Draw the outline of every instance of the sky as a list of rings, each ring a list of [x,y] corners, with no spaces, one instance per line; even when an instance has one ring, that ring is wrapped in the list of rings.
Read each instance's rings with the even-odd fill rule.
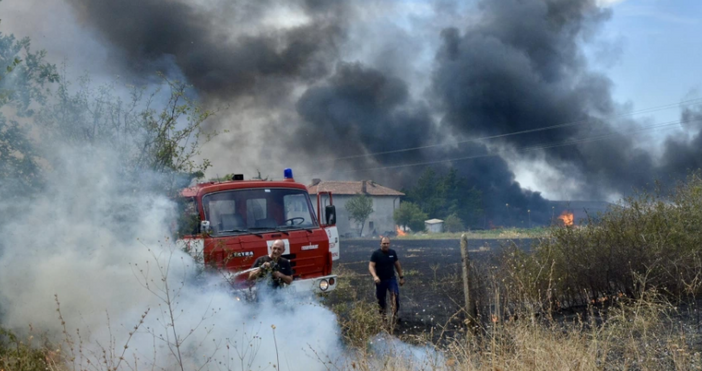
[[[699,36],[702,31],[702,3],[694,0],[671,1],[649,0],[630,0],[619,2],[613,5],[613,18],[604,27],[603,35],[621,50],[617,60],[601,62],[603,68],[610,64],[609,75],[615,83],[614,96],[617,101],[634,103],[635,110],[658,106],[700,96],[702,85],[702,66],[698,63],[702,58],[702,40]],[[667,115],[662,117],[670,117],[671,111],[666,111]]]

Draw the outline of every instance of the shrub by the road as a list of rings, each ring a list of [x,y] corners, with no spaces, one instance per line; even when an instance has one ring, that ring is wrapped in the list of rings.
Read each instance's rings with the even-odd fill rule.
[[[501,274],[513,301],[539,306],[544,310],[566,306],[586,304],[619,296],[634,297],[652,288],[672,299],[678,300],[700,294],[702,287],[702,178],[699,172],[691,175],[670,194],[642,192],[609,210],[596,218],[591,217],[587,225],[579,227],[564,227],[554,228],[550,237],[544,238],[531,254],[514,249],[507,252],[502,262]]]

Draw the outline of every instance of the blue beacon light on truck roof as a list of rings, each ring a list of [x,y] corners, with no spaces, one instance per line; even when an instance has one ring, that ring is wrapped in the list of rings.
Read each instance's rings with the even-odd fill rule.
[[[293,173],[291,168],[285,168],[284,171],[284,179],[293,179]]]

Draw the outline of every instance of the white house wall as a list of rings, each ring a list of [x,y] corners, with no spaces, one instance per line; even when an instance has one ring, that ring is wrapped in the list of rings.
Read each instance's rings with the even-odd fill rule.
[[[363,230],[363,237],[372,236],[373,232],[377,235],[381,235],[391,231],[395,232],[395,223],[393,217],[395,209],[399,207],[400,199],[396,196],[370,196],[373,202],[373,212],[366,221]],[[333,199],[337,214],[337,228],[341,237],[349,233],[354,237],[358,237],[360,226],[356,221],[350,220],[348,211],[346,209],[346,202],[355,196],[347,195],[333,195]],[[313,202],[316,209],[316,198]],[[373,223],[373,230],[369,227]]]

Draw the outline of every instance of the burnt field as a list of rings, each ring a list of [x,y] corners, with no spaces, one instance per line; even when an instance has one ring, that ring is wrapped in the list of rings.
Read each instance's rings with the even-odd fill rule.
[[[461,257],[459,240],[404,240],[394,239],[391,246],[398,254],[403,268],[406,284],[400,289],[401,305],[399,316],[402,320],[395,330],[398,335],[450,331],[460,327],[462,315],[461,310],[464,301],[461,278]],[[328,301],[330,305],[361,300],[375,303],[374,284],[368,272],[368,263],[371,253],[379,247],[379,240],[342,240],[340,260],[335,264],[335,270],[339,277],[339,288],[329,296]],[[476,239],[468,241],[469,257],[477,269],[484,269],[492,264],[495,258],[506,246],[514,244],[520,248],[529,250],[534,239]]]

